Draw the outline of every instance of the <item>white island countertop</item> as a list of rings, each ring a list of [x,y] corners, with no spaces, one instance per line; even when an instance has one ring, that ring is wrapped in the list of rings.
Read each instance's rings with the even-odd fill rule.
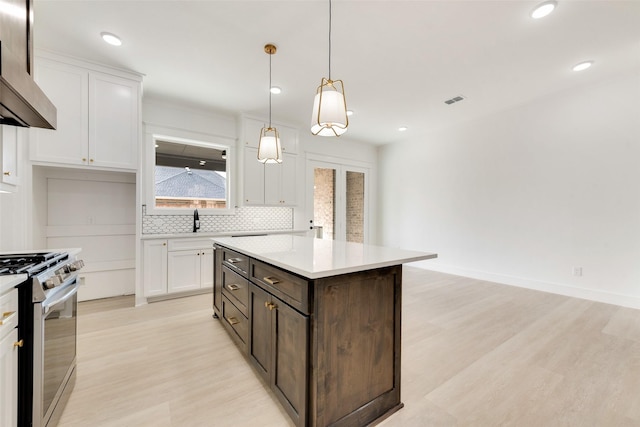
[[[340,241],[327,240],[291,235],[271,235],[263,236],[221,237],[211,239],[216,243],[220,245],[310,279],[314,279],[402,264],[404,263],[436,258],[438,254]]]

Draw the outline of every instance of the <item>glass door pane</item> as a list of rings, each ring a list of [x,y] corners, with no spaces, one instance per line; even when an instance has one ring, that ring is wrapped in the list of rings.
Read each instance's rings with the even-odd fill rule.
[[[313,203],[313,226],[316,231],[315,237],[330,240],[335,239],[336,185],[336,169],[332,168],[318,167],[314,167],[314,174]]]
[[[365,174],[362,172],[351,171],[347,170],[346,175],[346,241],[351,242],[364,243],[365,217]]]

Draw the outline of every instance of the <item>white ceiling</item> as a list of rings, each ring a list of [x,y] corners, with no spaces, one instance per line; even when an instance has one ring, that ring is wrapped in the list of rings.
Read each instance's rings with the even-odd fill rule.
[[[344,80],[348,108],[354,110],[346,137],[379,145],[421,135],[436,128],[479,117],[559,91],[640,69],[640,1],[559,0],[557,10],[547,17],[536,21],[528,16],[538,1],[521,0],[501,1],[333,0],[332,63],[331,78]],[[328,0],[268,1],[219,1],[35,0],[35,49],[45,49],[144,73],[144,95],[226,112],[265,116],[268,112],[268,56],[262,48],[269,41],[279,48],[273,59],[273,84],[283,88],[283,94],[273,96],[273,118],[308,128],[315,89],[328,73]],[[98,35],[103,31],[115,33],[123,39],[122,47],[107,46]],[[581,73],[571,71],[572,66],[583,60],[595,60],[594,67]],[[443,101],[460,94],[467,99],[448,106]],[[408,126],[408,132],[399,133],[397,127]]]

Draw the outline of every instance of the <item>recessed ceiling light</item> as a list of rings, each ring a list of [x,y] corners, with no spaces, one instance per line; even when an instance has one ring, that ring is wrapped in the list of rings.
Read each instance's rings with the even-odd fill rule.
[[[593,65],[593,61],[585,61],[578,64],[573,67],[573,71],[581,71],[585,70],[589,68]]]
[[[347,110],[346,113],[347,116],[352,116],[354,114],[352,110]]]
[[[102,39],[107,43],[115,46],[119,46],[123,44],[121,40],[117,35],[110,33],[106,32],[102,32],[101,35]]]
[[[273,86],[270,88],[270,92],[273,94],[280,94],[282,91],[281,87]]]
[[[403,132],[408,130],[408,127],[404,126],[402,126],[398,128],[398,131]]]
[[[530,13],[532,18],[537,19],[544,17],[550,14],[554,10],[557,5],[557,2],[553,0],[549,1],[546,1],[536,6],[534,10]]]

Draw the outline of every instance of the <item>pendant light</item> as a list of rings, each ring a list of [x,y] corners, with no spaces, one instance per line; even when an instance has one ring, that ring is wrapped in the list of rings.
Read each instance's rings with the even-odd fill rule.
[[[257,157],[259,162],[266,163],[282,163],[282,152],[279,134],[276,128],[272,127],[271,120],[271,58],[276,52],[276,46],[272,44],[266,44],[264,50],[269,56],[269,126],[261,128]]]
[[[331,0],[329,0],[329,69],[328,78],[322,78],[321,84],[317,89],[314,101],[311,123],[311,132],[313,135],[328,136],[339,136],[343,134],[347,131],[348,123],[348,119],[346,111],[346,102],[342,80],[331,80]]]

